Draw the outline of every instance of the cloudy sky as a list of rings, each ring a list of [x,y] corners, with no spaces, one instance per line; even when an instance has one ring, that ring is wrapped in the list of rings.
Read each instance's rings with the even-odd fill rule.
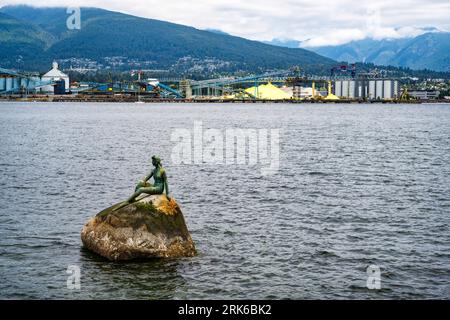
[[[166,0],[126,0],[75,0],[0,0],[0,6],[11,4],[28,4],[38,6],[93,6],[121,12],[193,26],[200,29],[217,29],[234,35],[256,40],[291,39],[305,41],[303,46],[336,45],[369,37],[378,39],[420,35],[422,28],[433,27],[450,32],[450,0],[373,0],[369,1],[353,0],[316,1],[312,0]]]

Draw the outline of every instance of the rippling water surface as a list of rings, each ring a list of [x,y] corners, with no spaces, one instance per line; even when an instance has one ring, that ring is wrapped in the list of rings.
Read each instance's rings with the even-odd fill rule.
[[[450,298],[450,105],[302,105],[262,104],[258,105],[116,104],[74,104],[0,103],[0,276],[0,298],[124,299],[243,298],[295,299],[360,298]],[[112,263],[84,250],[80,240],[80,230],[88,219],[106,207],[128,197],[136,182],[150,170],[149,157],[159,153],[168,172],[171,191],[181,206],[199,253],[196,258],[130,263]],[[280,170],[275,176],[261,177],[259,168],[247,166],[174,165],[170,159],[174,143],[169,139],[174,128],[193,129],[194,121],[203,121],[203,128],[281,128]],[[366,268],[373,264],[381,267],[381,290],[368,290]],[[78,265],[81,269],[81,290],[69,290],[66,286],[68,265]]]

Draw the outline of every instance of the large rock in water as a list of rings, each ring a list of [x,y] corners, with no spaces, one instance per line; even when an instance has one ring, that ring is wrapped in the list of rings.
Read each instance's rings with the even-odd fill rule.
[[[81,233],[81,238],[85,247],[110,260],[116,261],[137,259],[179,257],[191,257],[197,253],[180,208],[174,199],[168,200],[165,194],[139,197],[136,202],[114,211],[119,205],[111,207],[101,212],[84,226]]]

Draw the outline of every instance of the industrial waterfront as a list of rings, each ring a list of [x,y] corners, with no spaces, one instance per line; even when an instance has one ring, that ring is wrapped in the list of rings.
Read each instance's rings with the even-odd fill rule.
[[[123,81],[111,81],[103,83],[70,81],[70,77],[59,69],[58,62],[54,62],[51,70],[43,75],[25,73],[0,68],[0,100],[59,102],[154,102],[203,103],[211,102],[230,103],[264,102],[299,103],[414,103],[428,102],[443,103],[450,102],[450,97],[440,95],[440,91],[414,90],[408,91],[408,87],[402,83],[402,79],[388,78],[376,70],[368,73],[358,73],[353,65],[342,65],[331,70],[330,76],[304,75],[298,67],[287,70],[239,77],[233,76],[214,79],[196,80],[181,78],[148,78],[143,71],[134,71],[138,79]]]

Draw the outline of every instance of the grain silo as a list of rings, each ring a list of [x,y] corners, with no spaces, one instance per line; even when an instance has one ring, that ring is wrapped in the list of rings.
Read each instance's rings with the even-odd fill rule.
[[[368,100],[381,99],[390,100],[398,98],[399,89],[399,85],[397,80],[387,79],[360,79],[356,80],[335,80],[335,94],[340,97],[352,99],[370,99]]]

